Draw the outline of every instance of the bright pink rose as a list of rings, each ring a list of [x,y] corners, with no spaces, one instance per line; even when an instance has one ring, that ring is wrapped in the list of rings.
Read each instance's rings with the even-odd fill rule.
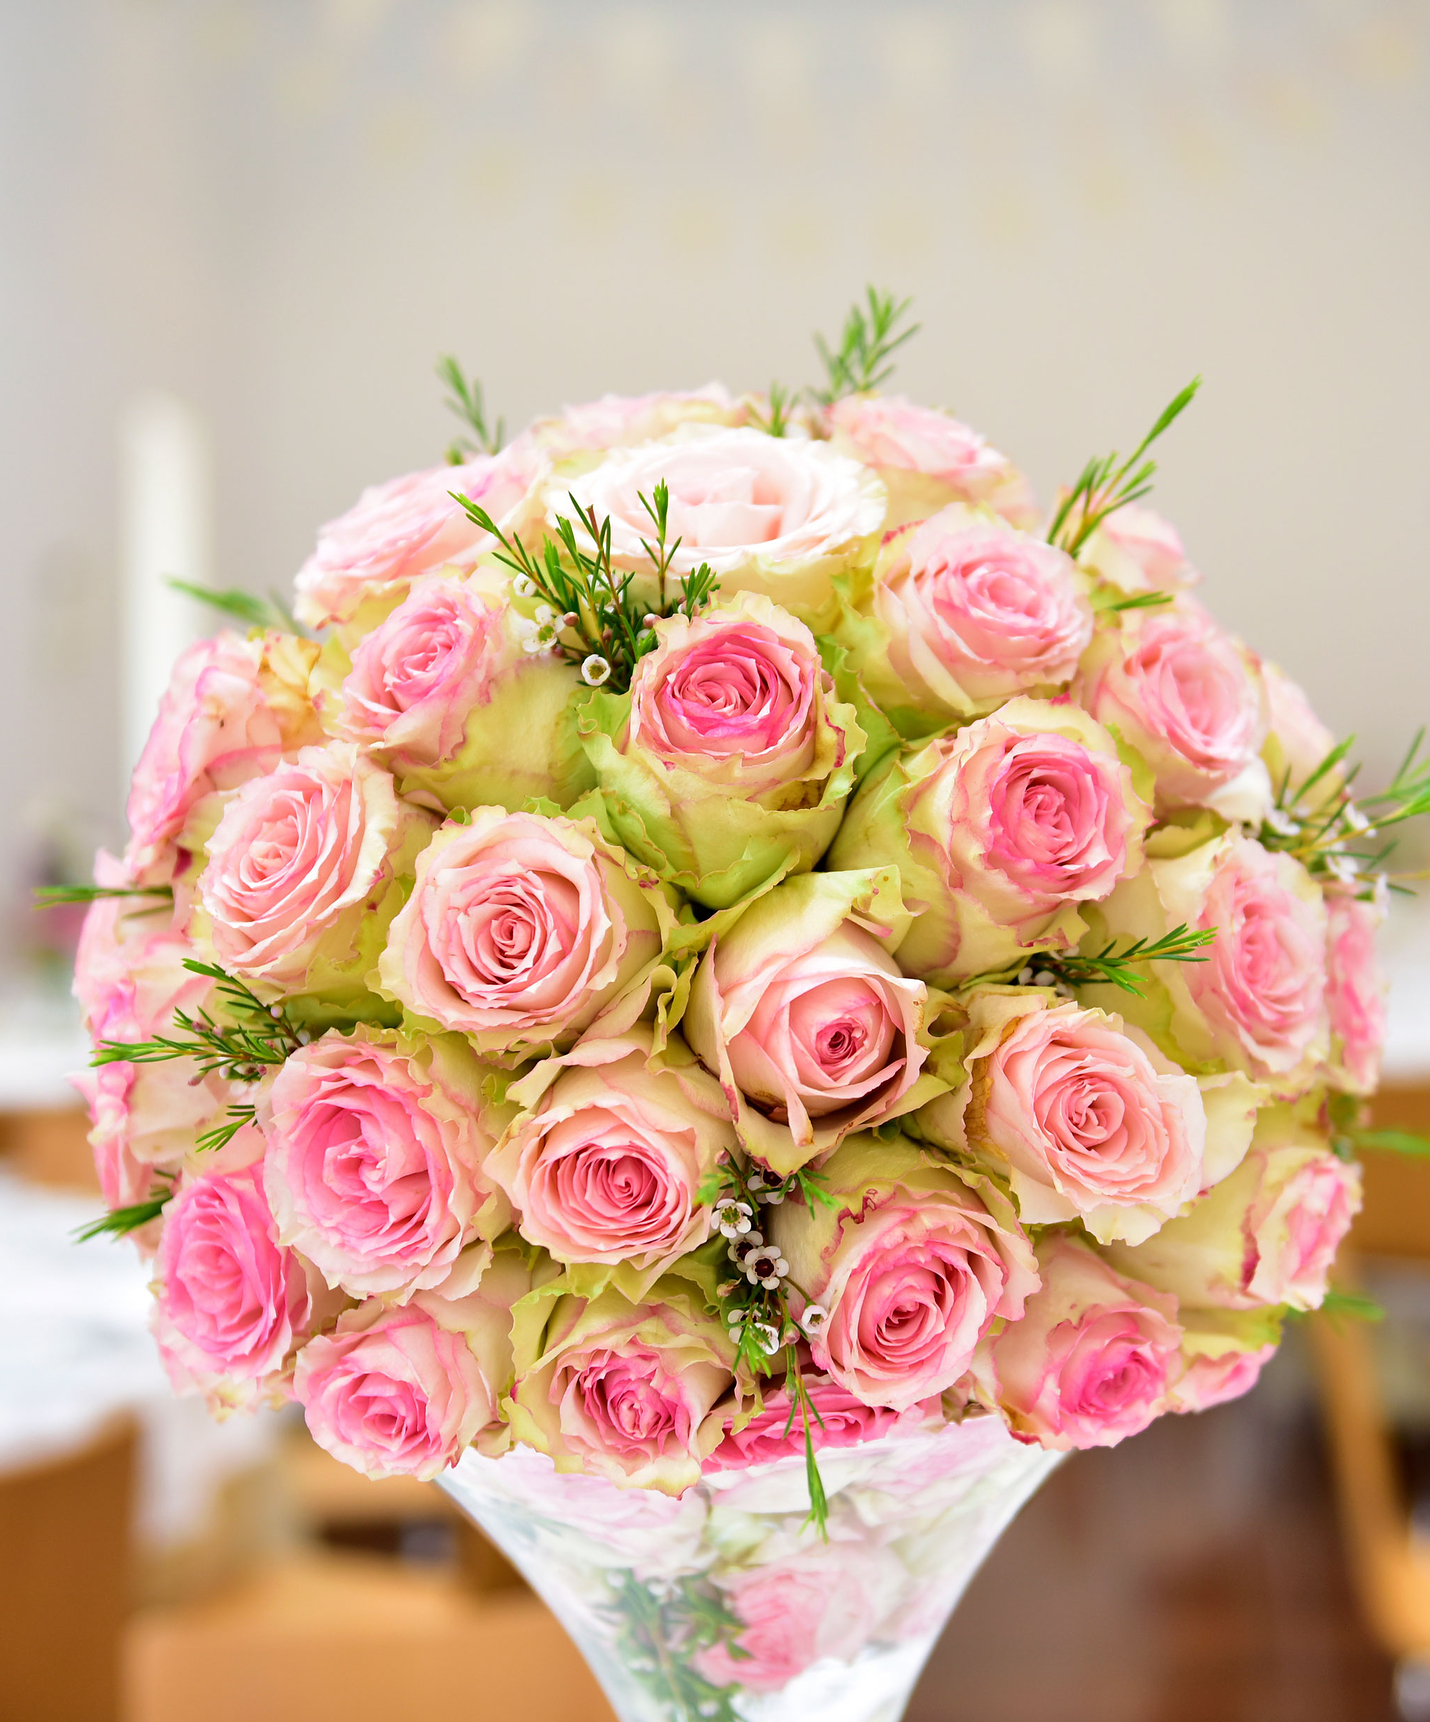
[[[131,833],[124,864],[128,879],[155,884],[171,877],[179,858],[174,846],[195,803],[216,791],[229,790],[273,768],[286,751],[322,738],[304,688],[298,686],[307,667],[304,642],[294,642],[278,654],[289,679],[276,675],[266,662],[264,640],[245,640],[230,631],[190,646],[176,662],[156,719],[134,772],[126,811]]]
[[[286,1398],[285,1375],[295,1350],[316,1324],[313,1284],[301,1259],[281,1245],[261,1184],[261,1167],[253,1163],[234,1172],[197,1177],[183,1186],[165,1207],[155,1270],[157,1293],[155,1329],[161,1353],[176,1387],[198,1386],[220,1405],[251,1408],[266,1399]]]
[[[1187,557],[1183,542],[1175,527],[1154,511],[1133,502],[1118,509],[1102,521],[1080,553],[1080,560],[1106,579],[1126,592],[1163,591],[1193,584],[1200,578]]]
[[[978,433],[946,414],[917,405],[900,396],[849,395],[834,404],[827,413],[832,446],[878,470],[888,486],[890,495],[889,526],[926,516],[952,501],[986,505],[1021,527],[1035,524],[1036,510],[1028,481],[1003,454],[990,446]]]
[[[1166,1408],[1168,1390],[1182,1369],[1176,1299],[1120,1276],[1087,1246],[1057,1233],[1048,1233],[1037,1251],[1043,1287],[1029,1299],[1023,1319],[1006,1327],[994,1341],[992,1355],[999,1382],[1000,1404],[1015,1433],[1042,1446],[1061,1450],[1114,1445],[1144,1428]]]
[[[1187,1212],[1136,1248],[1114,1245],[1110,1255],[1122,1270],[1171,1293],[1190,1309],[1250,1310],[1284,1304],[1301,1309],[1317,1308],[1325,1295],[1329,1272],[1340,1244],[1361,1204],[1361,1169],[1327,1151],[1322,1136],[1297,1122],[1288,1107],[1262,1109],[1251,1148],[1240,1165]]]
[[[926,713],[966,717],[1021,692],[1069,683],[1093,634],[1093,613],[1082,587],[1087,583],[1063,551],[956,504],[887,540],[875,570],[871,607],[882,640],[865,642],[868,624],[846,624],[854,662],[873,698],[887,707],[912,706]]]
[[[292,1394],[304,1407],[308,1429],[319,1446],[371,1478],[408,1474],[428,1481],[456,1462],[464,1449],[499,1419],[500,1381],[489,1377],[460,1327],[459,1307],[421,1293],[416,1300],[393,1309],[376,1298],[341,1316],[334,1332],[311,1339],[298,1354]]]
[[[837,1544],[812,1548],[779,1562],[732,1571],[717,1581],[742,1628],[730,1644],[720,1641],[694,1655],[693,1664],[711,1683],[759,1692],[775,1692],[823,1657],[851,1663],[878,1628],[889,1599],[888,1570],[872,1549],[867,1560],[854,1559],[847,1547]]]
[[[1086,656],[1073,694],[1098,721],[1112,727],[1143,756],[1155,774],[1158,807],[1201,805],[1255,762],[1266,732],[1264,697],[1259,678],[1241,647],[1187,600],[1173,609],[1129,612],[1120,625],[1098,635]]]
[[[720,1158],[737,1145],[728,1105],[718,1082],[701,1068],[677,1038],[653,1064],[651,1031],[643,1028],[593,1047],[578,1046],[572,1063],[558,1072],[530,1111],[514,1123],[486,1168],[512,1198],[523,1236],[563,1262],[596,1262],[622,1266],[635,1283],[625,1286],[631,1296],[641,1296],[665,1267],[707,1239],[712,1210],[699,1199],[700,1188]]]
[[[733,401],[723,384],[713,383],[689,392],[659,392],[638,396],[604,395],[596,401],[565,407],[559,416],[537,420],[529,429],[533,441],[556,461],[590,450],[601,450],[649,442],[668,435],[685,423],[738,424],[745,418],[745,409]]]
[[[494,456],[478,455],[459,467],[445,465],[396,478],[364,490],[352,510],[322,527],[316,548],[295,577],[297,618],[312,628],[350,620],[367,597],[395,594],[423,574],[443,566],[469,569],[496,541],[473,523],[451,494],[461,494],[484,507],[503,530],[522,524],[524,506],[545,463],[525,440]]]
[[[434,765],[454,755],[463,744],[470,711],[490,698],[490,681],[507,653],[501,605],[464,580],[433,576],[418,581],[404,601],[361,641],[353,655],[351,671],[343,683],[337,725],[345,738],[382,751],[403,766]]]
[[[901,1429],[918,1430],[941,1418],[939,1398],[932,1398],[901,1414],[885,1406],[869,1406],[836,1381],[805,1373],[805,1383],[817,1416],[810,1419],[810,1433],[815,1449],[851,1447]],[[725,1437],[706,1461],[706,1471],[740,1469],[805,1452],[804,1422],[799,1408],[791,1419],[789,1394],[785,1388],[765,1388],[762,1410],[740,1428],[735,1428],[736,1415],[733,1407],[724,1419]]]
[[[293,1054],[278,1073],[267,1100],[264,1121],[269,1140],[264,1183],[282,1241],[300,1250],[330,1282],[355,1296],[398,1294],[439,1286],[466,1245],[478,1236],[493,1239],[510,1221],[510,1209],[483,1166],[494,1139],[484,1126],[481,1084],[485,1071],[456,1037],[412,1038],[359,1025],[350,1036],[333,1031]]]
[[[1328,925],[1327,998],[1335,1068],[1340,1084],[1350,1092],[1365,1095],[1373,1093],[1378,1083],[1386,1023],[1383,980],[1378,967],[1375,932],[1383,916],[1377,904],[1338,893],[1327,897]]]
[[[226,970],[289,992],[361,985],[400,897],[400,880],[436,823],[430,814],[397,798],[391,776],[361,755],[352,742],[302,750],[297,759],[244,786],[228,805],[208,848],[209,860],[199,885],[216,959]]]
[[[594,823],[485,807],[474,810],[468,824],[447,824],[418,859],[415,888],[394,923],[378,969],[387,993],[423,1018],[466,1035],[483,1056],[519,1057],[570,1044],[659,954],[668,902],[657,882],[601,837]]]
[[[809,1338],[816,1364],[865,1404],[904,1410],[953,1386],[971,1368],[977,1348],[999,1318],[1017,1319],[1038,1282],[1032,1252],[1010,1205],[987,1179],[964,1178],[911,1145],[864,1135],[851,1138],[820,1167],[825,1188],[836,1205],[785,1203],[761,1218],[791,1267],[791,1279],[828,1317]]]
[[[906,903],[917,916],[895,952],[903,969],[943,985],[1015,962],[1021,949],[1075,944],[1085,929],[1075,906],[1105,899],[1121,879],[1139,871],[1148,813],[1108,733],[1069,702],[1018,698],[994,714],[876,768],[860,789],[826,858],[828,868],[848,868],[898,862]]]

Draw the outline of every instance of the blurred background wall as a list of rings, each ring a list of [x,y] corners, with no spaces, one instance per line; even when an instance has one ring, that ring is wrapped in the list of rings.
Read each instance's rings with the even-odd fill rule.
[[[450,429],[430,367],[439,351],[459,354],[511,425],[572,399],[722,378],[737,388],[812,376],[811,328],[831,329],[868,279],[914,295],[925,330],[904,358],[901,385],[968,418],[1027,467],[1045,497],[1092,452],[1130,443],[1191,373],[1206,374],[1204,397],[1166,444],[1159,503],[1181,526],[1216,611],[1304,682],[1327,718],[1382,769],[1430,709],[1424,673],[1430,516],[1430,7],[1421,0],[1039,0],[872,5],[830,0],[2,0],[0,21],[0,676],[7,744],[0,752],[0,879],[11,953],[27,940],[23,893],[42,866],[119,836],[122,755],[116,661],[120,421],[143,390],[170,390],[202,415],[213,459],[212,574],[222,584],[287,585],[322,520],[348,506],[364,483],[437,460]]]

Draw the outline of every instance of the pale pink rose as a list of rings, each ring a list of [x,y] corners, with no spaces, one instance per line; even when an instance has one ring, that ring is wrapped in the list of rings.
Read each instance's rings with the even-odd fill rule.
[[[131,1206],[147,1199],[154,1186],[155,1162],[137,1154],[130,1126],[130,1100],[140,1067],[128,1062],[118,1062],[77,1073],[69,1079],[84,1101],[91,1119],[88,1140],[103,1199],[108,1210]],[[183,1149],[164,1156],[159,1166],[172,1170],[181,1162]]]
[[[176,1009],[192,1013],[207,1000],[213,982],[183,967],[198,955],[184,933],[174,927],[166,905],[159,898],[96,898],[87,909],[76,954],[73,987],[86,1032],[94,1042],[147,1040],[157,1031],[167,1032],[172,1026]],[[96,861],[97,883],[112,887],[120,882],[113,876],[121,864],[101,851]]]
[[[1275,788],[1279,791],[1284,783],[1293,791],[1303,783],[1334,749],[1337,738],[1315,713],[1305,692],[1272,662],[1261,660],[1260,671],[1267,698],[1270,725],[1263,753]],[[1307,805],[1313,807],[1339,787],[1344,775],[1340,768],[1334,768],[1313,791]]]
[[[880,928],[881,904],[860,898],[878,887],[876,875],[815,872],[787,881],[757,900],[709,950],[696,974],[682,1030],[694,1051],[725,1086],[743,1142],[766,1163],[784,1172],[833,1147],[848,1131],[873,1126],[917,1105],[916,1086],[928,1058],[925,986],[902,975],[881,937],[869,928]],[[884,912],[907,924],[895,890],[888,893]]]
[[[309,665],[296,661],[286,682],[267,666],[264,640],[246,640],[227,630],[187,648],[175,665],[154,724],[134,771],[126,812],[131,834],[123,863],[128,880],[154,884],[169,879],[182,860],[176,845],[191,811],[205,796],[235,787],[274,768],[285,752],[321,737],[304,689],[293,686]],[[304,658],[304,641],[278,652],[281,659]]]
[[[1327,1001],[1333,1046],[1333,1063],[1339,1082],[1350,1092],[1367,1096],[1374,1092],[1379,1080],[1381,1055],[1386,1031],[1385,984],[1378,965],[1375,933],[1383,917],[1377,904],[1339,893],[1328,896]]]
[[[675,438],[612,452],[590,472],[552,485],[546,500],[550,517],[572,513],[570,497],[610,522],[612,558],[619,567],[649,568],[643,541],[654,542],[652,521],[640,499],[663,480],[669,488],[669,541],[681,540],[669,567],[676,578],[706,562],[719,576],[722,597],[744,590],[762,592],[804,620],[831,608],[828,574],[866,551],[885,519],[885,493],[877,479],[857,462],[836,454],[825,444],[794,438],[775,438],[752,428],[716,429],[692,426]]]
[[[1075,944],[1085,930],[1076,905],[1104,899],[1142,864],[1142,838],[1150,817],[1109,734],[1069,702],[1018,698],[993,714],[876,769],[861,787],[825,860],[829,868],[850,868],[896,861],[914,921],[895,952],[903,969],[943,985],[1015,962],[1021,949]]]
[[[1196,1080],[1165,1059],[1138,1029],[1124,1029],[1121,1019],[1068,1002],[1024,1014],[1005,1026],[998,1041],[981,1056],[985,1042],[969,1054],[970,1094],[962,1122],[965,1143],[1009,1179],[1023,1224],[1041,1225],[1079,1218],[1102,1243],[1118,1237],[1134,1242],[1149,1235],[1199,1193],[1208,1123]]]
[[[1289,1108],[1263,1109],[1251,1148],[1240,1166],[1181,1217],[1135,1248],[1115,1244],[1110,1255],[1121,1269],[1173,1294],[1192,1309],[1250,1310],[1283,1304],[1303,1310],[1320,1306],[1336,1252],[1361,1204],[1361,1169],[1326,1150],[1323,1137],[1296,1122]]]
[[[943,412],[923,407],[900,396],[850,395],[831,406],[827,416],[832,446],[876,469],[890,489],[890,526],[933,513],[951,500],[985,505],[1021,527],[1035,524],[1036,510],[1028,480],[978,433]]]
[[[733,1386],[733,1349],[723,1326],[675,1282],[664,1281],[661,1296],[636,1304],[611,1289],[590,1300],[567,1295],[553,1301],[544,1329],[517,1335],[515,1391],[510,1413],[513,1437],[551,1455],[559,1470],[579,1470],[606,1477],[621,1488],[651,1488],[677,1496],[699,1480],[702,1460],[719,1440],[719,1428],[708,1414]]]
[[[394,1308],[375,1298],[340,1316],[335,1332],[313,1338],[299,1352],[293,1380],[293,1396],[303,1405],[308,1429],[319,1446],[369,1477],[409,1475],[428,1481],[456,1462],[464,1449],[500,1420],[501,1381],[486,1373],[459,1322],[459,1306],[421,1293],[414,1301]],[[504,1321],[509,1334],[509,1305]]]
[[[530,428],[531,439],[556,461],[587,451],[629,446],[667,436],[685,423],[738,424],[745,418],[745,409],[733,400],[723,385],[713,382],[698,390],[683,392],[659,392],[638,396],[604,395],[596,401],[565,407],[559,416],[537,420]]]
[[[1054,1450],[1113,1445],[1143,1429],[1167,1407],[1168,1391],[1182,1369],[1176,1299],[1121,1276],[1082,1242],[1049,1232],[1037,1250],[1043,1287],[1029,1299],[1022,1321],[1011,1324],[993,1341],[992,1356],[998,1379],[1000,1404],[1015,1433]]]
[[[1014,694],[1040,688],[1051,690],[1070,681],[1093,634],[1093,614],[1083,588],[1086,582],[1063,551],[958,504],[887,540],[875,570],[870,606],[876,636],[864,619],[851,619],[839,637],[850,645],[852,660],[873,699],[887,707],[912,706],[927,714],[965,716],[988,710]]]
[[[229,803],[210,842],[199,889],[217,962],[232,973],[291,992],[345,986],[360,988],[400,896],[400,880],[436,823],[431,814],[397,798],[391,776],[360,754],[354,743],[333,742],[324,748],[306,748],[293,761],[244,786]]]
[[[1191,585],[1201,578],[1188,560],[1182,539],[1173,525],[1151,509],[1132,502],[1116,510],[1102,521],[1081,551],[1079,560],[1126,592],[1163,591]]]
[[[707,1240],[712,1213],[698,1193],[719,1159],[737,1145],[728,1105],[718,1082],[701,1068],[677,1038],[653,1064],[651,1030],[640,1028],[590,1048],[580,1045],[532,1107],[514,1122],[486,1168],[516,1206],[522,1235],[560,1261],[605,1263],[622,1268],[630,1295],[641,1295],[667,1265]]]
[[[342,686],[337,725],[344,738],[378,749],[403,766],[434,765],[451,757],[463,746],[470,712],[490,700],[491,682],[507,656],[502,603],[462,579],[434,576],[417,581],[404,601],[359,643]]]
[[[266,1400],[286,1397],[286,1376],[294,1352],[316,1325],[315,1286],[304,1263],[292,1250],[282,1247],[262,1187],[261,1166],[251,1164],[234,1172],[194,1177],[166,1204],[155,1266],[156,1300],[154,1324],[161,1354],[176,1387],[199,1387],[219,1406],[253,1407]]]
[[[1155,774],[1158,808],[1203,804],[1247,770],[1257,758],[1266,732],[1265,699],[1259,677],[1242,648],[1190,601],[1183,600],[1175,609],[1128,612],[1121,625],[1099,633],[1085,657],[1073,695],[1099,722],[1112,727],[1141,754]]]
[[[658,956],[668,904],[656,880],[601,837],[594,823],[485,807],[474,810],[468,824],[447,824],[418,859],[415,888],[394,922],[378,968],[386,993],[423,1018],[465,1034],[483,1056],[530,1056],[555,1046],[568,1046]]]
[[[817,1415],[810,1418],[810,1435],[815,1449],[851,1447],[896,1432],[920,1430],[941,1419],[940,1401],[936,1396],[901,1413],[884,1406],[869,1406],[835,1380],[805,1373],[805,1385]],[[802,1412],[797,1407],[792,1419],[788,1389],[765,1387],[762,1409],[740,1428],[735,1428],[736,1414],[733,1406],[723,1420],[724,1438],[705,1463],[706,1471],[740,1469],[805,1452],[805,1432]]]
[[[358,1297],[382,1293],[402,1302],[415,1291],[442,1285],[461,1251],[476,1237],[493,1238],[510,1222],[510,1209],[483,1164],[495,1141],[485,1124],[481,1084],[487,1071],[456,1037],[412,1037],[359,1025],[350,1036],[334,1031],[293,1053],[279,1072],[265,1101],[263,1121],[269,1141],[264,1182],[281,1239],[313,1262],[330,1284]]]
[[[321,528],[317,546],[295,577],[297,618],[312,628],[351,620],[365,598],[399,596],[417,577],[443,566],[471,569],[480,556],[495,548],[495,540],[476,525],[454,499],[454,492],[484,507],[503,531],[524,524],[526,505],[546,463],[526,438],[494,456],[477,455],[461,466],[445,465],[405,475],[365,489],[354,508]]]
[[[1184,1372],[1171,1393],[1170,1409],[1182,1413],[1202,1411],[1243,1396],[1255,1386],[1265,1365],[1277,1350],[1276,1342],[1270,1341],[1253,1351],[1230,1350],[1218,1355],[1200,1354],[1187,1358]]]
[[[192,1060],[177,1059],[149,1064],[118,1061],[76,1074],[70,1079],[89,1109],[91,1124],[89,1140],[100,1185],[108,1208],[127,1206],[154,1195],[154,1173],[174,1174],[193,1148],[197,1136],[219,1121],[230,1099],[227,1086],[218,1075],[199,1079]]]
[[[730,1644],[720,1641],[696,1653],[692,1663],[711,1683],[759,1692],[776,1692],[818,1661],[828,1657],[851,1663],[878,1629],[887,1601],[886,1571],[874,1550],[861,1560],[843,1545],[817,1546],[777,1562],[729,1572],[717,1581],[728,1606],[742,1625]]]
[[[761,1219],[790,1265],[791,1281],[828,1315],[809,1340],[816,1365],[865,1404],[904,1410],[953,1386],[971,1367],[979,1344],[1002,1318],[1017,1320],[1038,1280],[1030,1246],[1007,1199],[986,1179],[958,1175],[932,1154],[923,1154],[906,1141],[888,1142],[863,1134],[850,1139],[821,1166],[823,1185],[836,1206],[786,1202]]]

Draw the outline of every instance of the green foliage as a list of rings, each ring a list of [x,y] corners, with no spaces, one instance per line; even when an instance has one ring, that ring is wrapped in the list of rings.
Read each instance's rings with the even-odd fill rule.
[[[1115,588],[1105,587],[1094,592],[1090,599],[1091,608],[1097,613],[1116,613],[1133,610],[1163,607],[1171,604],[1174,600],[1173,595],[1165,592],[1152,592],[1119,596]]]
[[[159,1196],[135,1204],[117,1208],[77,1229],[74,1235],[77,1242],[86,1242],[101,1236],[123,1236],[145,1225],[158,1216],[173,1193],[171,1186],[165,1186]]]
[[[173,889],[168,885],[149,887],[108,887],[96,885],[62,885],[36,888],[34,907],[38,909],[70,904],[85,904],[100,900],[119,898],[143,898],[155,900],[156,904],[173,901]]]
[[[795,398],[791,391],[777,381],[772,381],[767,392],[769,410],[767,415],[761,415],[751,406],[750,419],[755,426],[776,439],[787,436],[791,421],[791,411]]]
[[[1396,1130],[1364,1129],[1351,1132],[1350,1140],[1355,1149],[1393,1153],[1409,1157],[1430,1158],[1430,1140],[1417,1134]]]
[[[694,1655],[723,1642],[736,1660],[745,1654],[736,1641],[743,1627],[716,1586],[704,1577],[684,1576],[670,1582],[643,1582],[629,1570],[609,1575],[614,1595],[610,1609],[617,1628],[617,1647],[622,1666],[649,1685],[661,1714],[674,1722],[741,1722],[734,1704],[735,1686],[716,1686],[695,1669]]]
[[[893,374],[892,353],[918,333],[921,326],[916,323],[894,333],[912,305],[912,299],[895,300],[894,296],[867,286],[864,306],[856,302],[847,313],[838,347],[832,349],[819,333],[813,338],[827,374],[827,387],[812,391],[815,399],[827,406],[846,396],[877,389]]]
[[[240,588],[216,589],[172,577],[166,581],[171,588],[213,608],[247,627],[266,631],[271,629],[296,634],[304,633],[276,591],[265,600]]]
[[[176,1033],[133,1043],[102,1041],[96,1048],[91,1061],[95,1067],[117,1062],[154,1063],[180,1058],[193,1058],[202,1077],[216,1072],[231,1082],[258,1081],[267,1068],[280,1065],[310,1037],[307,1030],[294,1027],[279,1005],[267,1005],[243,983],[214,965],[186,958],[184,969],[215,981],[218,1008],[229,1020],[222,1023],[202,1007],[195,1016],[178,1009],[173,1016]],[[248,1120],[247,1116],[208,1134],[219,1139],[199,1146],[221,1146]]]
[[[1202,378],[1196,377],[1170,402],[1130,456],[1120,461],[1116,452],[1089,460],[1069,494],[1062,501],[1049,528],[1047,539],[1074,557],[1108,515],[1149,493],[1157,462],[1143,459],[1147,451],[1171,426],[1197,394]]]
[[[1332,1287],[1326,1293],[1320,1307],[1320,1313],[1333,1320],[1349,1319],[1377,1323],[1385,1319],[1386,1311],[1376,1301],[1362,1294],[1340,1288]]]
[[[1074,988],[1087,985],[1110,984],[1137,996],[1143,996],[1143,985],[1131,971],[1140,966],[1159,961],[1187,962],[1208,960],[1204,948],[1216,940],[1216,929],[1191,930],[1184,923],[1153,942],[1142,938],[1121,945],[1115,938],[1097,952],[1038,953],[1016,973],[1006,969],[980,974],[961,984],[960,991],[967,992],[981,985],[998,984],[1063,985]]]
[[[462,465],[468,454],[477,452],[495,455],[503,445],[505,425],[500,417],[491,427],[486,420],[482,384],[475,378],[467,379],[458,361],[451,355],[442,355],[436,363],[436,373],[448,390],[446,406],[473,434],[475,441],[466,436],[456,438],[448,447],[445,458],[450,465]]]

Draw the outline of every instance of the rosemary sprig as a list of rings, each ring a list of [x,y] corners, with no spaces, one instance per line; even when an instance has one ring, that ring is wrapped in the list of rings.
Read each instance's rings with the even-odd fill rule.
[[[95,901],[119,898],[145,898],[173,902],[173,891],[170,885],[147,887],[110,887],[95,885],[61,885],[37,887],[34,892],[36,908],[46,908],[60,905],[90,903]]]
[[[1174,397],[1130,456],[1120,462],[1116,452],[1089,460],[1069,494],[1060,503],[1047,533],[1047,541],[1060,547],[1074,557],[1105,518],[1121,508],[1149,493],[1157,462],[1143,459],[1147,451],[1170,427],[1195,397],[1202,381],[1199,375]]]
[[[271,629],[298,634],[304,633],[276,591],[265,600],[241,588],[218,589],[172,577],[166,582],[171,588],[211,607],[248,627],[266,631]]]
[[[1157,961],[1191,962],[1208,960],[1203,948],[1211,944],[1217,936],[1217,929],[1191,930],[1184,923],[1153,942],[1143,937],[1121,946],[1115,938],[1097,952],[1040,952],[1016,973],[1007,968],[982,973],[962,983],[958,991],[966,992],[983,985],[1000,984],[1077,987],[1096,984],[1111,984],[1139,997],[1143,995],[1143,986],[1130,970]]]
[[[233,1020],[221,1023],[203,1007],[195,1015],[179,1009],[174,1012],[175,1033],[137,1042],[102,1041],[95,1049],[91,1062],[95,1067],[117,1062],[154,1063],[180,1058],[194,1059],[199,1077],[217,1073],[229,1081],[244,1083],[260,1080],[266,1069],[280,1065],[310,1038],[308,1032],[291,1024],[279,1005],[267,1005],[243,983],[220,968],[192,959],[184,960],[184,969],[214,980],[218,1006]],[[216,1146],[230,1139],[246,1118],[235,1124]]]
[[[693,1654],[723,1641],[737,1661],[744,1653],[736,1641],[745,1624],[735,1615],[717,1587],[704,1577],[683,1576],[672,1580],[638,1578],[633,1571],[610,1574],[621,1666],[650,1685],[663,1716],[668,1710],[672,1722],[740,1722],[733,1703],[737,1688],[732,1685],[717,1686],[699,1672]]]
[[[173,1185],[164,1185],[160,1195],[141,1202],[112,1210],[76,1230],[74,1235],[76,1242],[87,1242],[101,1236],[124,1236],[157,1218],[173,1194]]]
[[[794,393],[777,381],[771,381],[767,393],[768,413],[763,415],[751,404],[749,410],[750,419],[755,426],[774,438],[784,438],[788,433],[792,420],[792,411],[795,401]]]
[[[1129,596],[1119,596],[1115,588],[1105,587],[1094,592],[1090,599],[1091,608],[1098,613],[1116,613],[1133,610],[1157,608],[1171,604],[1174,600],[1173,594],[1165,592],[1147,592]]]
[[[827,374],[827,387],[811,391],[816,401],[827,406],[848,395],[875,390],[893,374],[892,353],[918,333],[921,325],[915,323],[894,334],[913,302],[909,297],[897,302],[892,294],[880,292],[868,285],[864,307],[856,302],[847,313],[838,347],[832,349],[820,334],[815,333],[814,342]]]
[[[448,390],[446,406],[474,435],[475,441],[465,436],[454,439],[444,453],[447,464],[462,465],[469,453],[481,452],[493,455],[500,451],[504,439],[505,421],[499,417],[491,427],[486,420],[482,384],[474,377],[468,380],[457,360],[452,355],[442,355],[436,363],[436,373]]]

